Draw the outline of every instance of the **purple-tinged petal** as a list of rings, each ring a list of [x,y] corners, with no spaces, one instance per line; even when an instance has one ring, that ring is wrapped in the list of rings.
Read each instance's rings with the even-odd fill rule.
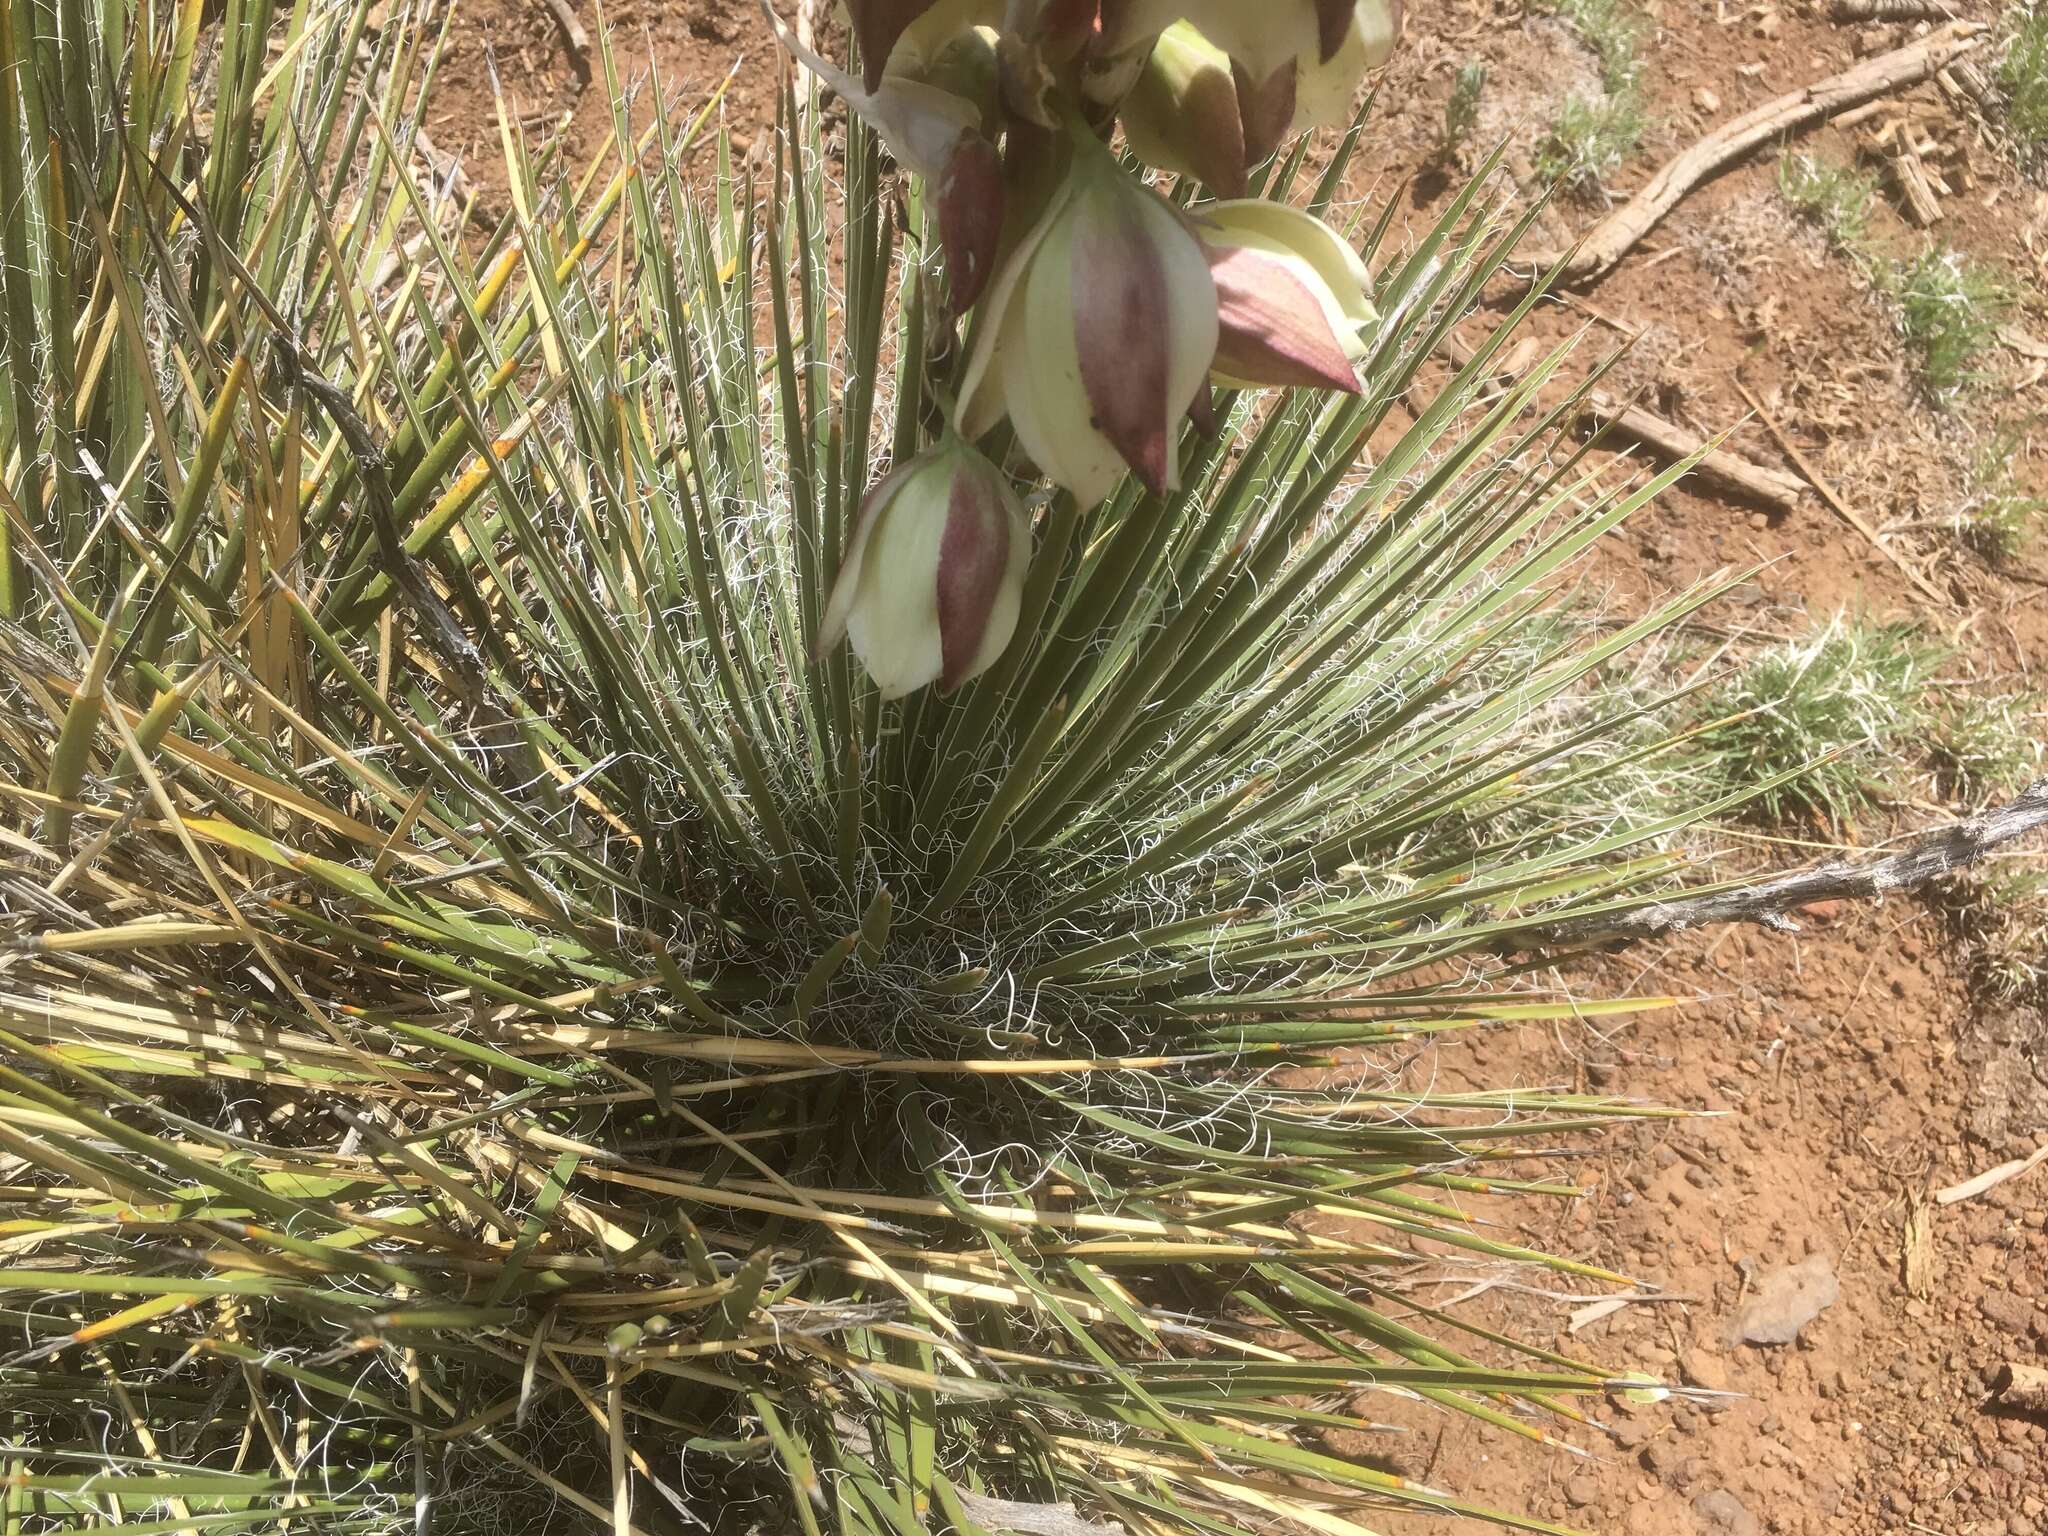
[[[983,651],[990,620],[1011,562],[1011,524],[1003,508],[998,487],[984,474],[964,471],[954,474],[946,524],[940,544],[936,573],[937,609],[942,654],[941,691],[951,691],[972,676]]]
[[[1135,197],[1104,186],[1090,191],[1085,206],[1076,210],[1077,226],[1070,256],[1074,338],[1092,426],[1106,438],[1149,490],[1161,495],[1166,487],[1169,449],[1167,400],[1171,317],[1164,264]]]
[[[1119,111],[1127,145],[1143,162],[1160,169],[1194,176],[1226,199],[1244,197],[1248,164],[1238,101],[1230,60],[1188,25],[1179,24],[1160,34]]]
[[[1070,58],[1095,41],[1100,36],[1102,25],[1100,0],[1045,0],[1037,22],[1038,38],[1046,53],[1057,60]]]
[[[1218,297],[1219,337],[1215,366],[1226,377],[1267,385],[1319,387],[1357,393],[1360,388],[1342,337],[1334,332],[1326,305],[1287,261],[1248,247],[1207,247],[1207,254]]]
[[[936,186],[938,222],[947,270],[951,311],[957,315],[977,303],[995,268],[1004,222],[1006,196],[1001,161],[993,145],[979,133],[962,134]]]
[[[1291,60],[1281,65],[1263,80],[1252,80],[1241,63],[1233,63],[1233,73],[1246,163],[1253,166],[1271,156],[1286,137],[1295,118],[1298,66]]]
[[[880,87],[888,59],[902,33],[934,4],[937,0],[845,0],[852,29],[861,52],[865,86],[872,93]]]
[[[1320,61],[1327,63],[1334,57],[1344,42],[1353,21],[1355,12],[1354,0],[1314,0],[1316,13]]]

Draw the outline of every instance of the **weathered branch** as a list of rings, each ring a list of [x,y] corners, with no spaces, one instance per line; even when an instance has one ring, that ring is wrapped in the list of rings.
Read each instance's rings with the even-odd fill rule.
[[[1775,508],[1782,514],[1796,509],[1805,492],[1805,483],[1789,474],[1753,462],[1724,447],[1708,448],[1707,439],[1634,403],[1620,401],[1598,390],[1589,390],[1578,403],[1582,414],[1596,423],[1650,446],[1667,462],[1675,462],[1707,449],[1691,470],[1692,477],[1748,501]],[[1439,352],[1461,368],[1476,355],[1474,349],[1451,332],[1438,345]]]
[[[1897,853],[1863,861],[1833,860],[1739,889],[1714,891],[1658,902],[1631,910],[1569,918],[1535,932],[1535,947],[1617,946],[1709,925],[1747,923],[1788,931],[1798,930],[1787,914],[1814,903],[1832,900],[1869,900],[1921,888],[1977,863],[2001,847],[2048,824],[2048,777],[2043,777],[2008,804],[1958,822],[1926,836]]]
[[[1836,0],[1831,9],[1831,18],[1838,22],[1907,22],[1921,20],[1940,20],[1954,14],[1946,0]]]
[[[544,6],[551,14],[560,29],[576,70],[587,81],[591,71],[591,45],[588,33],[575,14],[568,0],[543,0]]]
[[[1958,21],[1941,28],[1907,46],[1864,61],[1846,71],[1779,97],[1721,126],[1663,165],[1640,191],[1591,229],[1564,264],[1558,280],[1571,284],[1604,275],[1696,186],[1770,141],[1825,120],[1861,104],[1923,81],[1983,44],[1989,34],[1980,23]],[[1538,272],[1548,270],[1555,258],[1529,256]]]
[[[2012,1361],[2001,1367],[1995,1392],[2001,1405],[2024,1412],[2039,1414],[2048,1413],[2048,1369]]]

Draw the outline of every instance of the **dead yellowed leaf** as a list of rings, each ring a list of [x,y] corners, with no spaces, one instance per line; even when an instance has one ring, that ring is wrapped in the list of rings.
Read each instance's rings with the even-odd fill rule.
[[[1901,1278],[1910,1295],[1924,1299],[1931,1295],[1938,1273],[1938,1259],[1933,1240],[1930,1202],[1925,1190],[1915,1190],[1908,1195],[1901,1240]]]

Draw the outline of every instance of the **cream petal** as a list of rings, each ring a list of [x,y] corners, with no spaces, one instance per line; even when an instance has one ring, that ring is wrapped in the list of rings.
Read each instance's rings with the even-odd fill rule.
[[[1339,47],[1319,60],[1303,59],[1298,81],[1292,131],[1298,132],[1348,121],[1353,111],[1357,88],[1366,73],[1390,58],[1402,24],[1400,0],[1359,0],[1347,18]]]
[[[875,526],[883,511],[905,483],[924,465],[914,460],[894,467],[864,495],[824,609],[816,644],[818,655],[846,639],[849,621],[860,591],[862,573]]]
[[[1042,216],[1007,257],[979,307],[973,347],[957,400],[962,434],[972,440],[994,427],[1008,409],[999,358],[1020,341],[1022,301],[1025,283],[1036,253],[1065,210],[1073,194],[1071,182],[1063,184]]]
[[[803,44],[770,7],[769,18],[783,47],[825,85],[838,93],[880,136],[892,155],[918,176],[932,178],[942,175],[960,133],[981,130],[982,112],[976,103],[937,87],[902,76],[882,77],[880,62],[869,65],[874,82],[867,87]]]
[[[1004,0],[929,0],[926,11],[901,32],[886,62],[887,72],[919,76],[930,69],[953,41],[969,29],[991,29],[999,26],[1004,16]]]
[[[1252,80],[1267,80],[1275,70],[1304,53],[1320,56],[1321,28],[1317,10],[1330,0],[1127,0],[1116,19],[1112,47],[1126,47],[1161,31],[1176,20],[1186,19],[1217,47],[1244,65]]]
[[[943,461],[926,460],[878,517],[848,622],[848,635],[856,654],[884,697],[897,697],[937,680],[943,668],[936,576],[947,511],[950,474]]]
[[[905,31],[934,6],[937,0],[844,0],[850,26],[861,52],[867,89],[872,92],[879,86],[891,54]]]
[[[1231,383],[1327,388],[1356,393],[1359,387],[1352,367],[1353,329],[1347,325],[1313,269],[1301,260],[1243,246],[1210,248],[1210,265],[1217,286],[1220,333],[1214,372]]]
[[[1112,493],[1126,467],[1112,444],[1091,422],[1076,340],[1070,228],[1064,223],[1045,242],[1025,281],[1015,320],[1016,340],[1003,354],[1003,390],[1019,440],[1046,476],[1075,494],[1086,506],[1098,503]]]

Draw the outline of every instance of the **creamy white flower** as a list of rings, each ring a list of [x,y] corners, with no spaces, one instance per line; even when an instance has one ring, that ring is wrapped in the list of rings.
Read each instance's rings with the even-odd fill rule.
[[[1130,93],[1123,98],[1118,114],[1129,150],[1148,165],[1178,174],[1193,175],[1222,197],[1243,197],[1247,174],[1247,150],[1230,59],[1187,22],[1178,22],[1159,35]]]
[[[893,156],[907,169],[926,180],[932,188],[954,310],[968,309],[980,296],[993,270],[1003,223],[1006,197],[999,154],[984,130],[987,107],[970,96],[899,72],[884,73],[879,62],[867,72],[872,85],[855,79],[800,42],[770,7],[767,13],[783,46],[873,128]]]
[[[1214,203],[1199,210],[1192,221],[1207,254],[1218,295],[1220,332],[1214,368],[1218,379],[1231,384],[1300,385],[1357,392],[1355,365],[1366,353],[1365,331],[1377,318],[1369,297],[1370,275],[1358,255],[1336,231],[1309,214],[1269,200],[1247,199]]]
[[[966,443],[954,439],[885,475],[865,498],[823,616],[818,643],[820,653],[847,638],[884,697],[897,697],[934,682],[951,691],[998,660],[1015,632],[1030,553],[1030,524],[1014,491],[999,469]]]
[[[1177,426],[1206,384],[1218,336],[1216,291],[1205,254],[1180,214],[1156,194],[1130,179],[1101,145],[1077,134],[1076,162],[1041,217],[1004,264],[986,300],[959,401],[964,431],[978,437],[1008,413],[1023,447],[1046,475],[1090,505],[1108,496],[1128,466],[1155,495],[1178,487]]]
[[[1401,30],[1402,0],[1106,0],[1104,7],[1105,47],[1126,50],[1139,49],[1177,23],[1190,25],[1233,62],[1247,156],[1253,164],[1269,154],[1286,134],[1344,120],[1350,115],[1356,88],[1366,71],[1387,61]]]

